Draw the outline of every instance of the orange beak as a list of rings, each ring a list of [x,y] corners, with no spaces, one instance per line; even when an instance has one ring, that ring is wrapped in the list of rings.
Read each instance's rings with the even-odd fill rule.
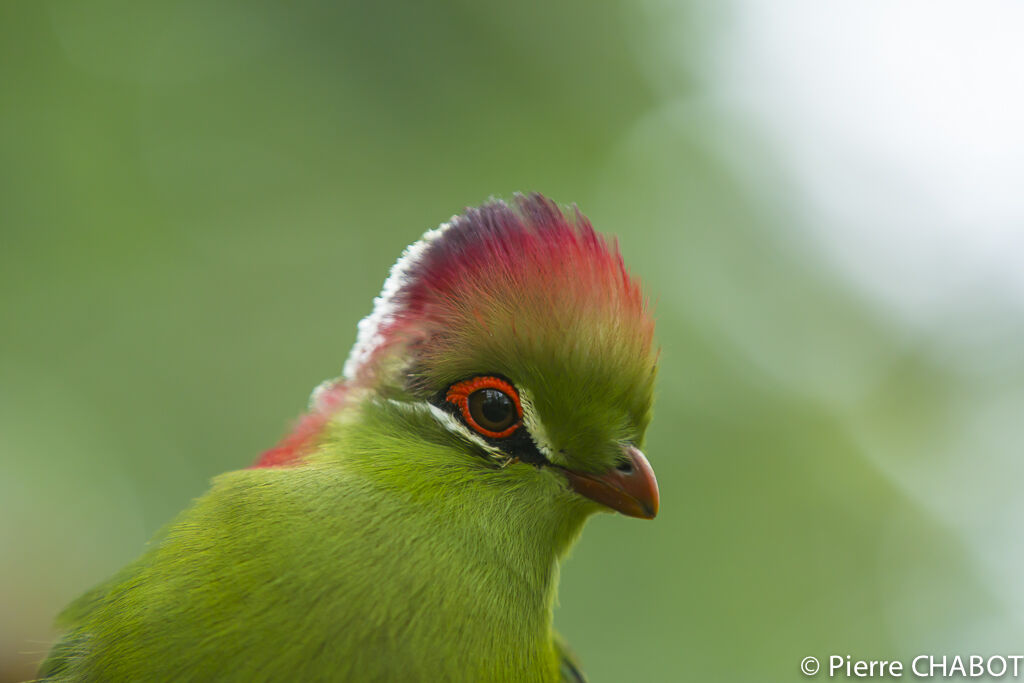
[[[654,473],[648,461],[641,451],[633,446],[624,446],[623,451],[623,458],[618,465],[609,471],[598,474],[587,473],[561,468],[566,475],[571,488],[581,495],[602,504],[628,516],[651,519],[656,516],[659,506],[659,491]]]

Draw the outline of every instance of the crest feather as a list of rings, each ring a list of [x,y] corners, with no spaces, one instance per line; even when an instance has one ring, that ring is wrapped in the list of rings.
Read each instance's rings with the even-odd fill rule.
[[[539,194],[517,195],[510,204],[497,199],[463,212],[410,246],[392,269],[372,313],[359,324],[359,337],[345,366],[345,380],[363,383],[376,373],[378,361],[394,343],[415,344],[471,321],[474,328],[488,330],[489,321],[504,320],[515,330],[543,323],[549,328],[553,319],[576,320],[581,316],[599,312],[603,327],[626,331],[641,355],[649,354],[653,327],[639,283],[630,276],[615,241],[608,243],[575,207],[568,216],[555,203]]]

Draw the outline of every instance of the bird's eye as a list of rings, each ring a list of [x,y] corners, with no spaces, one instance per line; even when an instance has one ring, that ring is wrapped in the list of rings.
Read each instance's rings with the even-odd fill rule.
[[[501,432],[508,428],[517,418],[514,403],[508,395],[497,389],[488,388],[478,390],[469,396],[468,403],[470,415],[477,424],[493,432]]]
[[[451,386],[446,395],[446,400],[458,407],[466,423],[478,433],[491,438],[505,438],[514,433],[518,428],[522,418],[522,410],[517,390],[508,382],[498,377],[482,376],[459,382]]]

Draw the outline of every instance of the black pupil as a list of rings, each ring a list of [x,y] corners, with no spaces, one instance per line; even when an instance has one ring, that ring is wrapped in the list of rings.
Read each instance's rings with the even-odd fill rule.
[[[484,428],[493,431],[502,431],[510,426],[516,418],[516,413],[514,405],[510,397],[502,391],[491,388],[475,391],[469,398],[470,411],[474,419]]]

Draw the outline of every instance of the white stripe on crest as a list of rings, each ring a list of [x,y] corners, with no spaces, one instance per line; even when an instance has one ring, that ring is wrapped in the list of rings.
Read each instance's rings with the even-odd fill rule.
[[[417,241],[407,247],[391,269],[380,294],[375,298],[373,311],[358,323],[357,339],[344,365],[343,376],[346,380],[352,381],[363,366],[384,341],[382,330],[394,320],[397,307],[394,299],[403,286],[408,283],[410,274],[419,264],[426,249],[446,231],[450,228],[459,215],[455,215],[448,222],[428,231]]]

